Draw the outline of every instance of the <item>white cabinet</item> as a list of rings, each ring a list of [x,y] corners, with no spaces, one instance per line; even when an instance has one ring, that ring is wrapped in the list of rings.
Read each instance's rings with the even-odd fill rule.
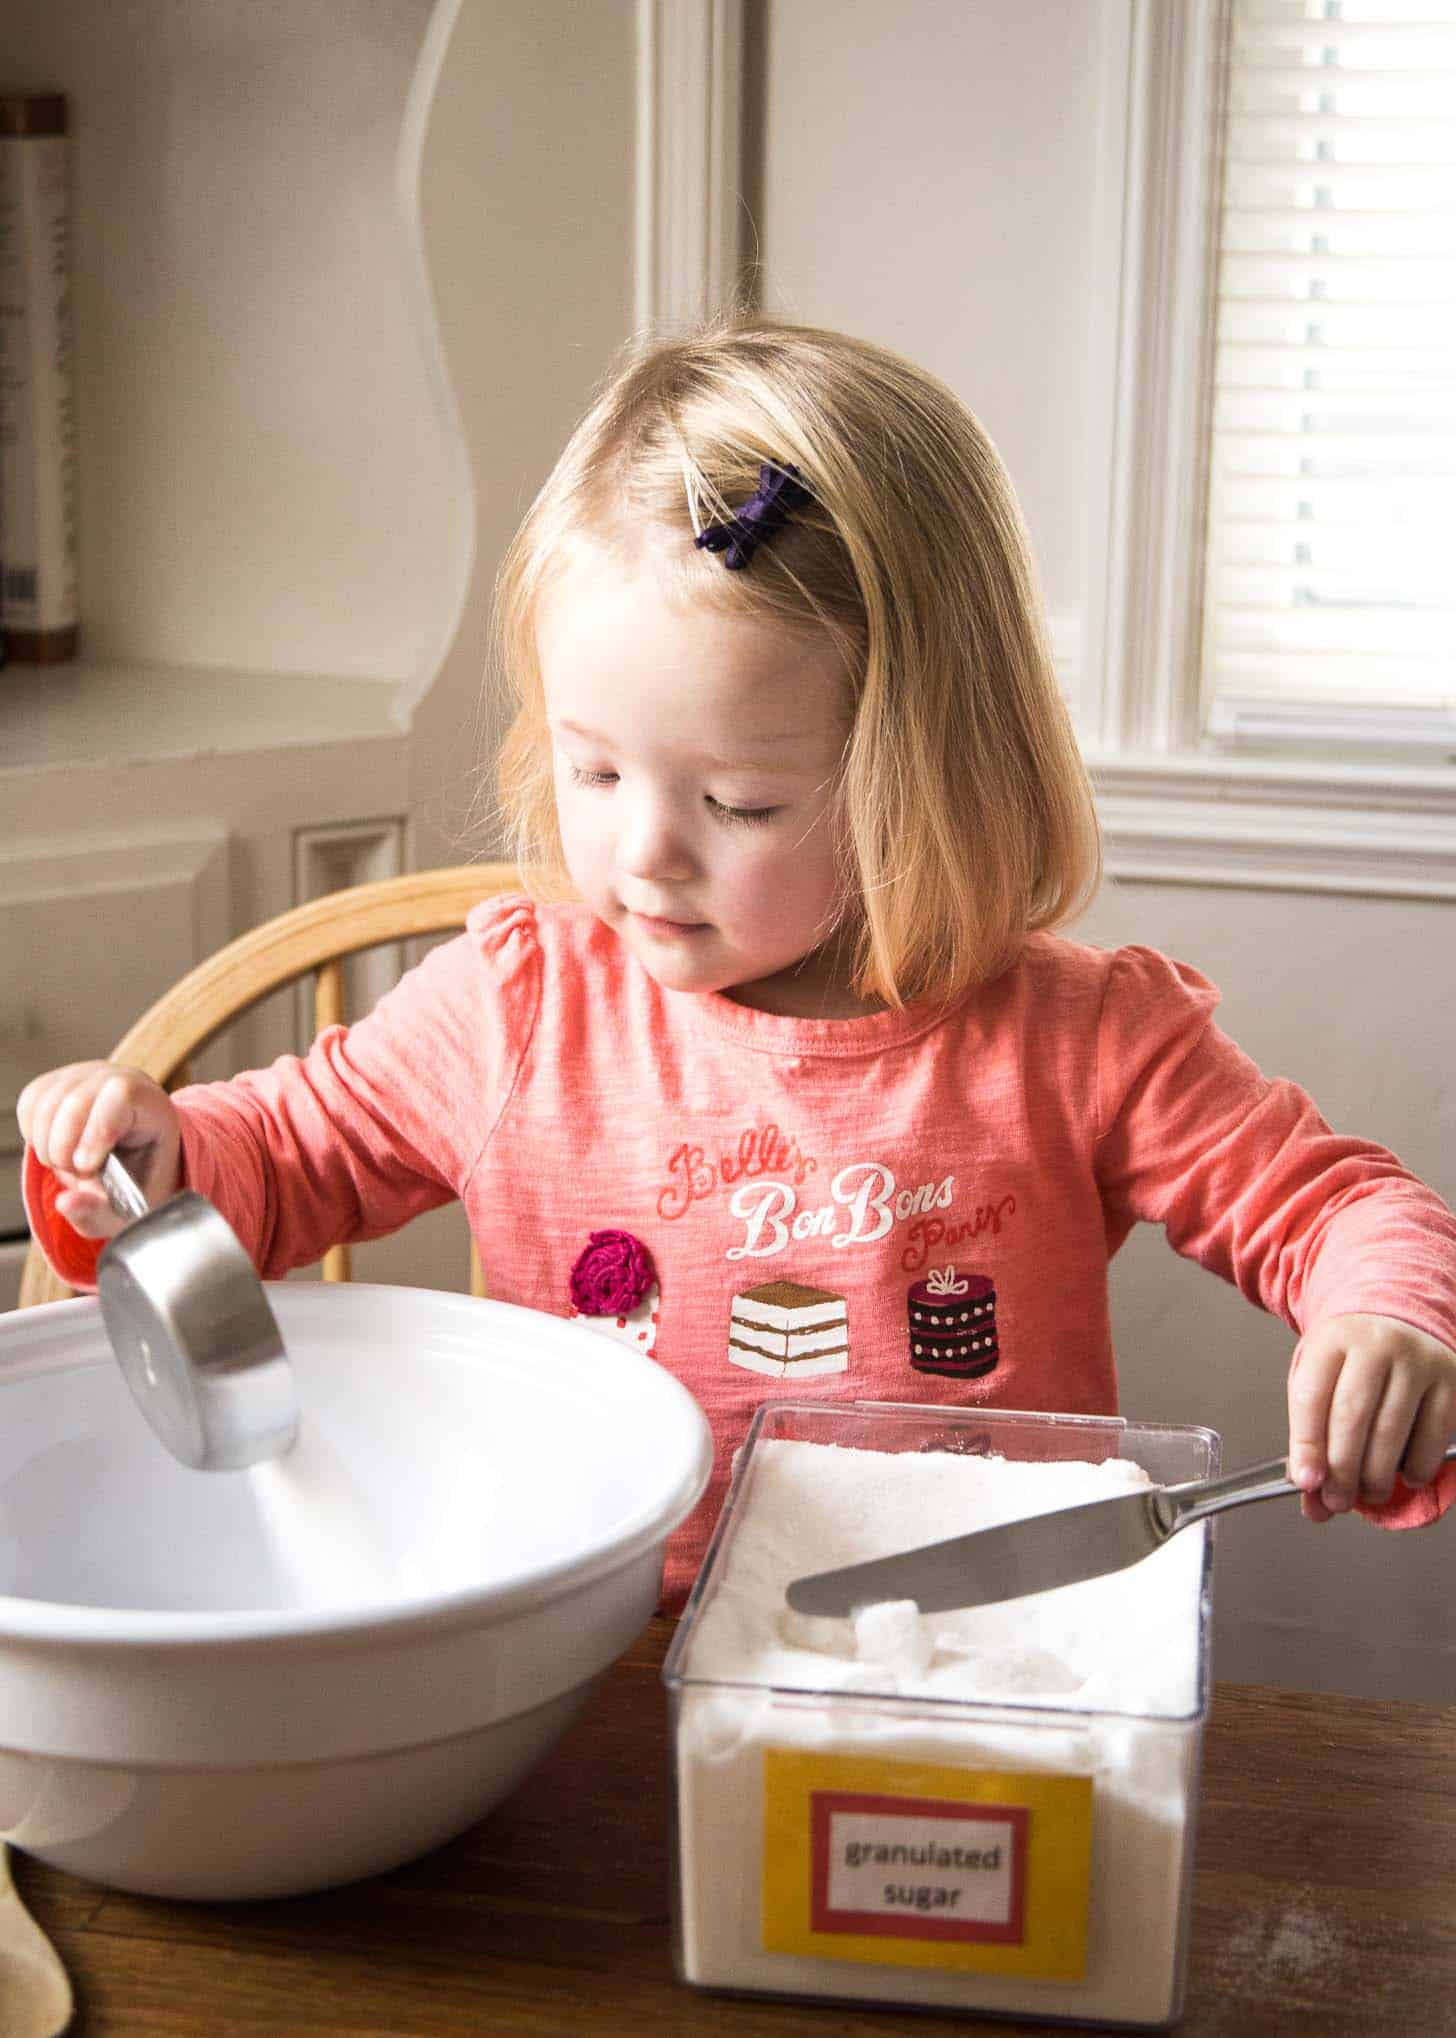
[[[230,936],[324,888],[382,873],[381,855],[419,866],[493,851],[464,825],[489,766],[501,711],[480,697],[490,589],[502,547],[632,318],[635,0],[290,0],[286,7],[194,0],[9,0],[0,14],[0,85],[69,95],[75,184],[75,330],[81,499],[82,664],[0,673],[0,1112],[26,1075],[63,1053],[103,1053],[167,982]],[[453,1234],[447,1247],[372,1247],[367,1275],[461,1282],[465,1263]],[[286,997],[238,1031],[237,1060],[255,1062],[295,1041],[296,1006]],[[0,1307],[15,1252],[0,1245]],[[116,886],[118,844],[130,875]],[[0,1174],[14,1175],[0,1134]]]
[[[243,927],[297,902],[298,839],[322,823],[347,831],[368,820],[403,845],[409,804],[407,700],[429,689],[452,631],[468,567],[458,536],[469,517],[469,481],[438,366],[414,200],[424,112],[441,55],[435,0],[294,0],[287,10],[238,8],[231,0],[11,0],[0,26],[0,78],[8,89],[63,89],[69,101],[75,260],[73,287],[82,554],[82,660],[71,667],[0,669],[0,1235],[19,1227],[14,1094],[39,1067],[103,1053],[162,989]],[[243,1046],[270,1050],[293,1043],[292,1006],[244,1029]],[[328,879],[351,880],[336,857]]]
[[[22,1222],[19,1186],[20,1141],[14,1106],[20,1088],[37,1069],[93,1057],[111,1045],[104,1033],[114,1014],[128,1008],[141,984],[160,990],[190,967],[200,946],[206,952],[227,938],[229,914],[226,836],[155,833],[145,842],[108,837],[74,838],[71,848],[0,846],[0,953],[10,961],[0,980],[0,1233],[18,1230]]]

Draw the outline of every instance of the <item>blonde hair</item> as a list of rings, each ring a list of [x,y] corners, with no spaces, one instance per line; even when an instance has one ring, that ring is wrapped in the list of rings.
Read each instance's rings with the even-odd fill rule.
[[[564,874],[535,636],[541,595],[583,541],[628,561],[650,543],[675,596],[830,636],[842,654],[853,712],[838,786],[846,885],[845,922],[856,932],[855,990],[893,1004],[951,1000],[1007,966],[1027,932],[1063,923],[1089,901],[1101,876],[1099,837],[1090,787],[1053,671],[1025,527],[1005,469],[981,425],[943,384],[895,354],[844,335],[753,317],[718,321],[685,336],[635,343],[602,388],[525,517],[500,569],[494,618],[494,660],[519,705],[499,758],[499,801],[525,881],[541,896],[561,896]],[[703,524],[730,516],[757,488],[761,463],[797,465],[814,499],[739,572],[693,544]]]

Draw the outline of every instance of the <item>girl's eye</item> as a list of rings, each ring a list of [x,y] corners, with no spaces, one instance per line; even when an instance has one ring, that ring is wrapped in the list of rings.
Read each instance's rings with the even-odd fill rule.
[[[707,795],[707,804],[717,816],[727,822],[750,825],[761,824],[771,819],[780,810],[774,806],[759,808],[738,807],[727,804]]]
[[[606,786],[616,782],[617,776],[616,772],[591,770],[572,764],[568,767],[571,784],[585,787]]]

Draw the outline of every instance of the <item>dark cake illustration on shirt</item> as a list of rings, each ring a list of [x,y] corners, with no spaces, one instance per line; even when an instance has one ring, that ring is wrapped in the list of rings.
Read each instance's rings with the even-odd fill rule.
[[[925,1278],[910,1287],[907,1298],[910,1364],[915,1370],[961,1379],[974,1378],[993,1370],[998,1361],[995,1287],[989,1277],[948,1267],[930,1269]]]
[[[728,1356],[733,1364],[774,1377],[801,1378],[848,1370],[848,1333],[847,1304],[845,1296],[782,1278],[736,1294],[731,1311]]]

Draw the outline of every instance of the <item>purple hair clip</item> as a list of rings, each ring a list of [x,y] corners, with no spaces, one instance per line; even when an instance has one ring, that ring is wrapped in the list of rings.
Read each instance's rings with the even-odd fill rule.
[[[748,565],[758,545],[773,539],[793,513],[814,499],[802,482],[797,466],[763,464],[760,468],[758,489],[730,519],[707,525],[695,539],[696,548],[723,554],[723,564],[730,570],[740,570]]]

